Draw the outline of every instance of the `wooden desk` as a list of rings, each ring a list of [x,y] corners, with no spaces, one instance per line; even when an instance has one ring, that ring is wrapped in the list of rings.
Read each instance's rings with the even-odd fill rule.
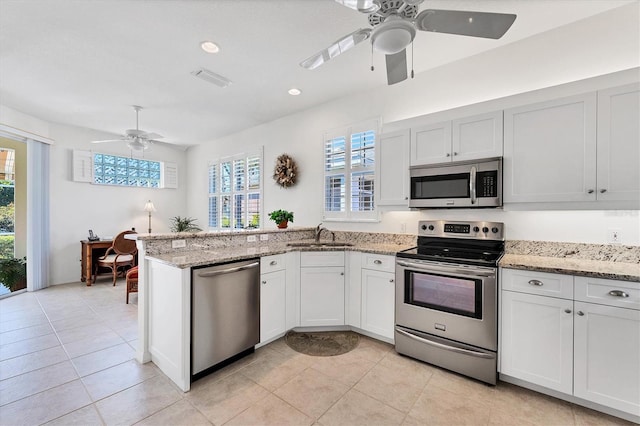
[[[81,281],[87,283],[86,286],[91,286],[93,269],[95,265],[95,259],[103,255],[113,242],[112,240],[103,240],[95,241],[81,240]]]

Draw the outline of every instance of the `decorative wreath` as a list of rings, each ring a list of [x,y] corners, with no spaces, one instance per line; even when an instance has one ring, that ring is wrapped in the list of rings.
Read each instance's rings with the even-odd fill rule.
[[[297,166],[294,160],[287,154],[283,154],[276,158],[276,164],[274,170],[273,179],[281,186],[285,188],[292,186],[296,183],[297,173]]]

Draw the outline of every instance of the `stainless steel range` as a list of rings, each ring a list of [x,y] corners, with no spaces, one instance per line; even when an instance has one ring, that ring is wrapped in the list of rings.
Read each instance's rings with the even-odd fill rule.
[[[397,352],[477,379],[490,384],[496,384],[497,372],[497,264],[504,251],[503,224],[494,222],[428,221],[420,221],[416,247],[396,254],[395,337],[395,347]]]

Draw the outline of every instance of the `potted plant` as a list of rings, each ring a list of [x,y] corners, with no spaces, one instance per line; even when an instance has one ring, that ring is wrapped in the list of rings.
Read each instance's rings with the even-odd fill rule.
[[[171,219],[171,232],[198,232],[203,230],[195,224],[196,218],[184,217],[176,216]]]
[[[26,288],[26,281],[27,277],[26,266],[26,257],[22,258],[18,258],[0,259],[0,282],[12,292],[15,291]]]
[[[280,210],[273,211],[269,213],[269,218],[277,223],[278,228],[282,229],[287,228],[289,221],[293,223],[294,216],[293,212],[288,211],[280,209]]]

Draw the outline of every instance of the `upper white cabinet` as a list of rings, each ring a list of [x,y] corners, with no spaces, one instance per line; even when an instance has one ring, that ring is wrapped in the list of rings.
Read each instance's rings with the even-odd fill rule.
[[[411,139],[410,162],[411,166],[496,157],[501,156],[503,151],[503,115],[502,110],[488,113],[417,127],[411,128]]]
[[[596,93],[581,95],[504,110],[504,202],[592,201],[596,199],[595,189],[596,169]]]
[[[598,91],[597,130],[597,196],[599,200],[640,200],[640,83]]]
[[[640,84],[634,84],[610,89],[508,109],[504,113],[504,202],[572,202],[595,201],[636,201],[640,199]]]
[[[390,205],[401,206],[407,206],[409,193],[409,147],[410,133],[408,129],[381,135],[378,139],[376,148],[377,152],[377,180],[375,188],[376,192],[375,197],[377,206],[386,206]]]

